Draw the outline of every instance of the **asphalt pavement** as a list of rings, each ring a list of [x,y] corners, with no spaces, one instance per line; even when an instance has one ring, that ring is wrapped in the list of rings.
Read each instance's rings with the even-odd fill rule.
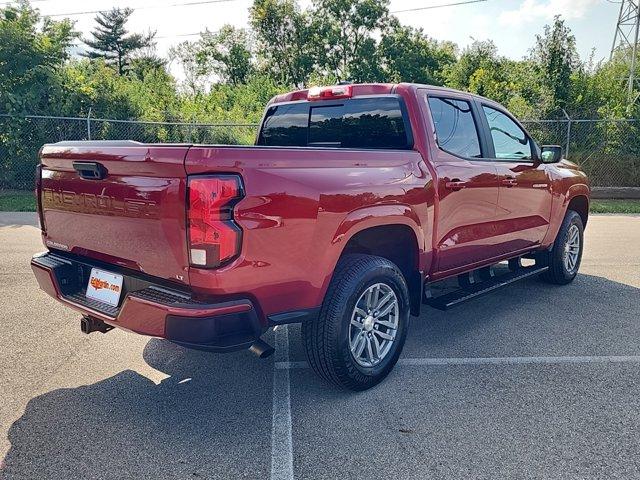
[[[246,351],[222,355],[188,350],[164,341],[115,330],[105,334],[81,335],[78,314],[39,291],[28,264],[32,254],[43,249],[33,214],[0,214],[0,479],[129,478],[254,478],[265,479],[358,478],[473,479],[540,478],[640,478],[640,216],[596,215],[590,217],[581,272],[572,285],[556,288],[532,278],[445,312],[425,308],[420,318],[413,318],[401,362],[384,382],[372,390],[359,393],[340,391],[320,381],[305,364],[298,325],[267,335],[280,347],[274,357],[262,361]]]

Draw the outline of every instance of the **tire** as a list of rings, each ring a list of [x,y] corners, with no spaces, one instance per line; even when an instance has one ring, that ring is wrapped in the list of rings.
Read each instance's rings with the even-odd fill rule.
[[[339,261],[317,318],[302,324],[302,336],[308,362],[320,377],[338,386],[357,391],[369,389],[384,379],[394,367],[402,350],[409,325],[409,293],[404,277],[396,265],[384,258],[370,255],[348,254]],[[373,307],[381,305],[380,315],[377,319],[366,311],[367,317],[362,316],[367,305]],[[380,304],[387,297],[386,303]]]
[[[581,217],[576,211],[568,210],[558,233],[553,246],[548,255],[548,261],[549,269],[542,275],[542,279],[549,283],[560,285],[564,285],[573,281],[577,274],[580,266],[584,242],[584,229]],[[575,251],[574,262],[567,261],[568,250]],[[577,251],[575,245],[576,237],[577,235]]]

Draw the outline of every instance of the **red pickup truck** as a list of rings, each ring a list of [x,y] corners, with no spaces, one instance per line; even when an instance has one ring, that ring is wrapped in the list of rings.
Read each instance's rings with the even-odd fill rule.
[[[397,362],[407,334],[410,315],[418,315],[422,304],[445,309],[519,279],[537,275],[557,285],[573,281],[580,264],[590,193],[586,176],[572,163],[562,159],[559,146],[539,147],[510,112],[489,99],[453,90],[414,84],[362,84],[313,88],[275,96],[267,106],[255,146],[145,144],[129,141],[62,142],[43,146],[37,177],[38,212],[46,251],[32,258],[32,268],[42,290],[83,314],[81,325],[85,333],[119,327],[136,333],[165,338],[188,347],[221,351],[249,348],[264,357],[274,350],[260,338],[271,327],[300,321],[308,362],[320,376],[341,386],[358,390],[369,388],[383,379]],[[454,289],[433,288],[446,279],[458,280]]]

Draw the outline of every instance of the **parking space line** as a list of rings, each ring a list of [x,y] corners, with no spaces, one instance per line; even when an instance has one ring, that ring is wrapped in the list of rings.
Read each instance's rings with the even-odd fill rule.
[[[457,357],[445,358],[403,358],[398,361],[398,365],[409,366],[436,366],[459,365],[499,365],[522,364],[574,364],[597,363],[640,363],[640,355],[638,356],[542,356],[520,357]],[[310,368],[308,363],[303,361],[294,362],[284,361],[276,361],[275,366],[276,370],[285,370]]]
[[[271,441],[271,480],[294,480],[291,413],[289,368],[276,368],[273,374],[273,405]],[[276,328],[275,333],[275,364],[289,364],[289,342],[287,325]]]

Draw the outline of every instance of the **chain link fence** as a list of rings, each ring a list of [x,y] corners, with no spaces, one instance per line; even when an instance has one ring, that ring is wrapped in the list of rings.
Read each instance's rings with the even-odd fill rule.
[[[561,145],[566,158],[578,164],[589,176],[593,186],[602,187],[640,187],[640,119],[615,119],[609,120],[568,119],[564,120],[531,120],[522,122],[532,136],[540,145],[547,144]]]
[[[31,116],[13,116],[0,114],[0,190],[24,190],[33,188],[35,167],[39,150],[42,145],[61,141],[84,140],[133,140],[145,143],[161,142],[166,143],[241,144],[249,145],[254,142],[257,129],[257,124],[211,124],[168,122],[155,122],[73,117]]]
[[[253,144],[258,126],[254,124],[212,124],[132,121],[74,117],[28,116],[0,115],[0,190],[25,190],[33,188],[38,149],[44,144],[67,140],[120,140],[125,139],[148,142],[224,144]],[[531,120],[522,122],[539,144],[554,144],[562,146],[567,158],[579,164],[589,175],[593,186],[608,187],[640,187],[640,120],[565,120]]]

